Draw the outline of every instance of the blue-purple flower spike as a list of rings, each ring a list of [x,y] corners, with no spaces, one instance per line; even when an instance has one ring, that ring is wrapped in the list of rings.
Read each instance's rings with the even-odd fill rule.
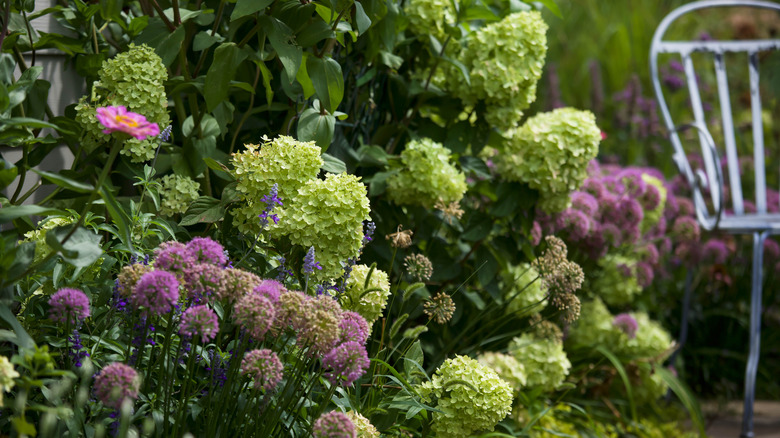
[[[269,222],[269,217],[277,224],[279,220],[278,215],[271,213],[277,205],[279,206],[283,206],[283,202],[278,197],[278,184],[274,184],[271,189],[268,195],[263,196],[260,201],[266,204],[266,206],[262,213],[259,215],[261,227],[264,228],[268,226]]]
[[[322,268],[319,263],[315,259],[315,251],[313,246],[308,249],[306,256],[304,258],[303,270],[304,274],[308,275],[314,272],[314,268],[321,270]]]

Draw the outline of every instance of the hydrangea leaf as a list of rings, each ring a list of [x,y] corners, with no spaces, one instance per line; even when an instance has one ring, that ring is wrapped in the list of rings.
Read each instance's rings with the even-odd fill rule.
[[[309,56],[307,60],[306,65],[308,72],[317,95],[327,111],[333,113],[337,108],[343,98],[344,90],[344,83],[343,76],[340,64],[332,58],[319,58],[315,56]]]
[[[239,48],[234,42],[221,44],[214,52],[214,60],[206,75],[204,96],[207,106],[207,110],[210,112],[214,110],[216,106],[227,98],[230,82],[235,76],[238,67],[248,54]]]

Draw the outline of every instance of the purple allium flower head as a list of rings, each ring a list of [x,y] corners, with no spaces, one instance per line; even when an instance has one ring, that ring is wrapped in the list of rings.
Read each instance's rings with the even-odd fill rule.
[[[676,72],[684,72],[684,68],[682,64],[678,61],[676,60],[670,60],[668,65],[670,69]]]
[[[307,300],[304,308],[296,309],[301,314],[298,318],[300,322],[298,333],[299,344],[309,346],[309,355],[320,356],[331,350],[337,343],[339,339],[339,325],[343,311],[336,300],[330,296],[323,294]]]
[[[643,171],[633,168],[627,168],[620,172],[616,176],[621,182],[627,194],[632,197],[640,197],[644,192],[647,185],[642,176]]]
[[[541,241],[542,237],[542,229],[540,224],[536,221],[534,221],[532,225],[531,232],[531,241],[533,246],[538,246]]]
[[[266,279],[261,281],[259,285],[258,285],[253,289],[253,293],[258,294],[265,297],[270,300],[275,305],[279,300],[280,295],[287,290],[281,283],[275,280]]]
[[[194,261],[192,256],[185,246],[179,242],[165,242],[158,247],[155,251],[156,256],[154,263],[154,267],[159,270],[163,270],[180,273],[190,264]]]
[[[199,305],[186,309],[182,315],[180,324],[179,333],[186,336],[193,337],[198,337],[201,341],[209,342],[215,338],[219,330],[218,318],[215,312],[206,305]]]
[[[360,342],[349,341],[338,345],[325,355],[322,360],[323,368],[327,369],[324,376],[333,386],[342,383],[346,386],[350,385],[364,374],[370,363],[366,349]]]
[[[716,238],[708,240],[703,246],[701,251],[702,261],[706,263],[719,264],[724,264],[726,261],[730,252],[728,247],[724,241]]]
[[[90,310],[89,301],[84,292],[78,289],[68,288],[63,288],[52,295],[49,300],[51,319],[62,324],[69,324],[72,326],[77,326],[90,316]]]
[[[315,268],[321,270],[322,268],[318,262],[316,262],[315,255],[315,251],[312,245],[307,252],[304,258],[303,269],[304,274],[309,275],[313,273]]]
[[[621,179],[615,176],[606,176],[601,179],[601,182],[606,190],[613,194],[617,195],[621,195],[625,193],[626,189]]]
[[[653,243],[648,243],[639,249],[641,260],[651,265],[655,265],[658,263],[660,255],[658,249]]]
[[[276,307],[276,313],[273,328],[274,333],[282,332],[287,329],[290,328],[297,332],[302,329],[305,319],[303,313],[307,306],[307,302],[313,298],[299,291],[286,291],[281,294]]]
[[[688,216],[683,216],[676,219],[672,228],[672,234],[682,239],[690,241],[698,241],[700,238],[700,228],[695,218]]]
[[[106,406],[118,410],[125,399],[137,399],[140,386],[140,378],[137,372],[130,366],[120,363],[114,362],[104,368],[96,377],[94,383],[94,390],[96,398]]]
[[[267,298],[259,294],[251,293],[237,301],[234,307],[234,320],[256,340],[262,340],[264,336],[273,323],[275,316],[275,309],[273,303]]]
[[[638,198],[638,199],[645,211],[651,211],[656,209],[659,205],[661,201],[661,196],[660,192],[658,188],[652,184],[647,184],[643,193]]]
[[[587,193],[591,194],[594,198],[599,199],[603,197],[606,192],[606,189],[600,179],[592,177],[588,177],[584,182],[580,190]]]
[[[635,318],[631,315],[627,313],[622,313],[615,316],[613,321],[613,325],[622,331],[627,335],[629,339],[634,339],[639,328],[638,323]]]
[[[567,209],[560,215],[563,222],[563,228],[567,230],[570,238],[574,241],[580,241],[587,237],[591,229],[591,220],[586,214],[579,210]]]
[[[770,261],[773,260],[777,260],[780,255],[780,246],[775,240],[769,239],[765,239],[764,246],[765,258]]]
[[[161,270],[156,270],[145,273],[139,280],[130,298],[132,304],[137,307],[141,307],[145,308],[144,315],[148,312],[159,315],[169,312],[179,298],[179,283],[175,275],[167,271]]]
[[[188,297],[195,303],[208,302],[210,297],[216,295],[223,276],[223,270],[220,266],[210,263],[198,263],[185,267],[183,274],[184,288],[187,292]]]
[[[223,269],[221,282],[218,288],[218,295],[220,299],[225,299],[228,301],[233,302],[250,293],[256,286],[260,284],[261,280],[257,275],[239,268]]]
[[[339,343],[354,341],[364,346],[370,334],[370,327],[364,317],[356,312],[350,311],[345,311],[342,315],[339,325],[340,336]]]
[[[639,225],[642,221],[644,217],[644,212],[639,202],[631,198],[626,198],[621,200],[618,207],[618,212],[620,220],[619,224],[624,224],[624,226],[630,226]]]
[[[254,387],[258,389],[262,388],[266,391],[270,391],[276,388],[283,376],[283,366],[276,353],[268,349],[255,349],[246,353],[241,363],[241,373],[254,379]]]
[[[226,263],[226,259],[223,246],[209,237],[196,237],[186,244],[186,249],[189,253],[192,259],[197,263],[208,263],[223,267]]]
[[[624,243],[628,243],[632,244],[637,243],[641,235],[640,224],[625,224],[621,231],[621,238]]]
[[[579,191],[575,191],[571,195],[572,208],[580,211],[589,216],[593,216],[597,213],[598,209],[598,202],[595,197],[591,194],[587,192]]]
[[[677,197],[678,212],[677,212],[679,216],[693,216],[695,213],[695,208],[693,202],[687,198]]]
[[[117,292],[124,297],[129,297],[134,289],[135,285],[143,274],[153,269],[153,267],[142,263],[134,263],[129,265],[123,266],[117,278]]]
[[[648,263],[642,262],[638,262],[636,265],[636,270],[637,282],[641,287],[645,288],[650,286],[654,278],[654,273],[652,267]]]
[[[314,423],[312,431],[314,438],[356,438],[356,433],[355,426],[345,413],[333,411],[320,416]]]
[[[631,267],[626,264],[617,264],[617,269],[621,276],[625,278],[629,278],[632,276],[632,272]]]

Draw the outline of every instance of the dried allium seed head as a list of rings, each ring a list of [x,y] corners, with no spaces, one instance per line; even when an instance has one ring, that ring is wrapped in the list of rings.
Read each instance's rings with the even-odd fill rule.
[[[433,274],[433,266],[430,260],[424,254],[412,254],[404,258],[404,265],[407,271],[407,273],[414,281],[429,281]]]
[[[386,239],[391,241],[391,245],[395,248],[405,248],[410,247],[412,243],[411,238],[414,233],[410,230],[402,230],[403,225],[398,225],[397,232],[386,235]]]
[[[447,294],[440,292],[433,298],[424,303],[424,313],[429,316],[429,318],[440,324],[443,324],[449,321],[452,317],[456,308],[452,298]]]

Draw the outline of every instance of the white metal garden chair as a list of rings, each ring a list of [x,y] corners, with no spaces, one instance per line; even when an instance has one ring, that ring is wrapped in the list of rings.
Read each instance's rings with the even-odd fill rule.
[[[780,4],[764,1],[742,0],[710,0],[690,3],[676,9],[664,18],[654,34],[650,51],[650,69],[655,92],[674,150],[673,160],[692,188],[697,218],[703,228],[737,234],[752,234],[753,248],[749,353],[746,367],[742,437],[753,437],[753,409],[755,394],[755,383],[760,351],[762,300],[763,248],[765,239],[771,234],[780,234],[780,214],[767,213],[766,175],[761,101],[759,90],[759,52],[780,49],[780,39],[744,40],[664,41],[663,37],[672,23],[683,15],[706,8],[737,7],[749,7],[780,12]],[[742,53],[748,56],[744,71],[749,76],[752,125],[756,212],[746,212],[743,193],[725,58],[725,53]],[[709,56],[714,68],[721,111],[722,132],[732,206],[730,211],[724,210],[724,176],[721,171],[720,151],[714,141],[706,122],[694,63],[691,56],[694,52]],[[680,55],[685,73],[693,120],[683,124],[673,122],[659,79],[658,54]],[[705,168],[693,170],[684,151],[679,134],[683,126],[697,129]],[[711,197],[712,211],[708,208],[705,199]]]

